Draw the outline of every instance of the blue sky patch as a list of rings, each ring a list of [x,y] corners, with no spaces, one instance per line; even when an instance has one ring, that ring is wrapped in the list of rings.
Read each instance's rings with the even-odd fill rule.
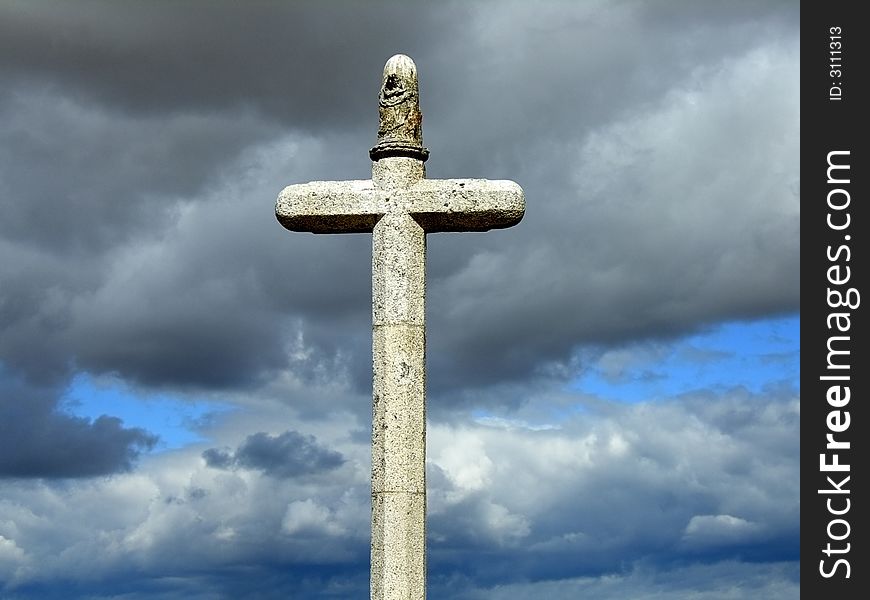
[[[229,405],[208,401],[184,399],[166,394],[140,393],[116,378],[96,378],[86,373],[79,373],[73,379],[62,399],[62,406],[69,412],[77,416],[92,419],[105,415],[121,418],[126,427],[140,427],[160,436],[156,451],[165,451],[204,441],[201,430],[217,414],[233,410]]]
[[[753,392],[760,392],[771,386],[787,385],[799,391],[800,317],[795,316],[751,321],[732,321],[695,335],[688,336],[671,343],[643,342],[605,352],[584,362],[589,366],[571,386],[575,390],[612,400],[635,402],[659,399],[702,389],[724,390],[736,387],[743,387]]]

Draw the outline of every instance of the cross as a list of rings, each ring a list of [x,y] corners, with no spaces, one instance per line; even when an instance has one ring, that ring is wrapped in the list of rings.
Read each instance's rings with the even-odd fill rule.
[[[460,179],[426,180],[424,164],[430,152],[422,145],[422,127],[416,66],[409,57],[399,54],[390,58],[385,65],[379,99],[378,142],[369,152],[372,163],[372,180],[313,182],[288,186],[280,193],[276,205],[276,218],[287,230],[320,233],[372,233],[373,406],[372,467],[371,600],[423,600],[426,593],[426,516],[425,440],[426,418],[425,320],[424,316],[426,233],[453,231],[482,231],[513,226],[523,218],[525,207],[522,187],[507,180]]]

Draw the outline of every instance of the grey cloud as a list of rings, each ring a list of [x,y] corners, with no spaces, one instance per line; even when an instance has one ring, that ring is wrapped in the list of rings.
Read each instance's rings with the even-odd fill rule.
[[[268,475],[285,478],[318,473],[335,469],[344,464],[345,460],[341,453],[326,448],[319,444],[315,437],[303,435],[296,431],[290,430],[276,436],[261,432],[249,436],[234,452],[224,449],[209,448],[202,454],[208,466],[220,469],[243,468],[260,470]]]
[[[463,424],[431,426],[429,446],[429,571],[431,587],[449,597],[522,596],[533,592],[568,598],[571,591],[594,590],[606,579],[629,596],[652,576],[659,594],[682,598],[693,588],[713,599],[733,589],[771,591],[773,598],[796,585],[798,522],[798,406],[792,395],[760,396],[737,391],[685,397],[662,403],[630,405],[591,404],[581,418],[572,418],[551,429]],[[342,458],[311,437],[290,431],[279,436],[251,435],[236,450],[213,448],[204,457],[193,447],[170,457],[150,457],[137,473],[60,487],[8,485],[0,506],[10,521],[0,522],[0,535],[21,551],[10,565],[27,568],[35,548],[77,548],[88,557],[88,570],[107,595],[116,588],[111,574],[124,572],[146,598],[158,581],[169,582],[162,592],[172,599],[193,587],[219,595],[231,589],[256,596],[265,580],[288,595],[327,598],[365,593],[368,567],[369,488],[366,441],[342,447]],[[57,552],[41,555],[40,569],[18,583],[21,587],[41,581],[50,589],[77,565],[76,554]],[[294,476],[321,464],[317,484]],[[64,525],[50,530],[40,525],[47,520]],[[269,469],[290,469],[280,475]]]
[[[589,406],[590,412],[556,430],[510,427],[472,431],[459,425],[430,430],[430,534],[432,563],[480,582],[503,583],[518,577],[534,580],[563,579],[581,574],[597,576],[611,569],[614,561],[641,561],[652,565],[677,560],[713,560],[791,561],[797,559],[798,519],[798,443],[799,416],[796,397],[784,389],[776,396],[757,396],[738,389],[723,395],[703,394],[688,396],[667,403],[626,406]],[[484,553],[491,557],[483,565],[471,557]]]
[[[721,319],[780,314],[798,309],[797,126],[797,36],[793,8],[786,5],[721,7],[716,28],[691,11],[664,18],[632,2],[606,5],[508,3],[500,8],[379,4],[367,9],[260,3],[243,15],[250,27],[240,27],[232,3],[216,4],[203,19],[194,3],[139,7],[87,3],[72,9],[64,3],[4,7],[2,67],[16,85],[2,95],[0,182],[4,241],[18,266],[4,278],[0,315],[14,333],[0,342],[4,362],[30,377],[66,378],[71,364],[96,373],[116,372],[134,382],[155,387],[254,388],[286,368],[306,377],[328,369],[347,373],[362,391],[369,387],[369,236],[318,237],[282,232],[270,212],[280,187],[297,181],[368,177],[366,150],[374,140],[376,85],[384,58],[399,50],[413,54],[420,66],[430,177],[513,178],[527,190],[528,215],[518,227],[500,232],[429,236],[429,339],[432,389],[448,406],[461,390],[568,370],[578,345],[680,335]],[[452,45],[440,43],[437,30],[451,30]],[[306,351],[292,356],[291,347],[301,335]]]
[[[592,597],[603,600],[620,600],[626,598],[637,600],[651,600],[664,597],[675,600],[726,600],[733,597],[747,598],[754,597],[775,600],[788,600],[798,597],[800,592],[799,569],[797,563],[759,564],[724,561],[701,565],[678,565],[665,569],[653,569],[649,565],[639,564],[618,574],[610,574],[600,577],[589,577],[495,585],[473,589],[448,581],[443,582],[444,596],[464,600],[535,600],[542,597],[553,600],[573,600],[579,597]]]
[[[182,202],[191,200],[217,178],[223,166],[249,144],[276,136],[275,129],[252,114],[230,114],[203,111],[168,115],[134,116],[72,98],[66,89],[56,86],[23,86],[0,104],[0,206],[3,212],[0,233],[9,241],[30,245],[61,256],[98,255],[116,247],[132,243],[170,226]]]
[[[208,466],[213,468],[224,469],[229,469],[233,467],[235,462],[233,454],[229,449],[210,448],[204,451],[202,455]]]
[[[141,428],[125,428],[119,419],[104,415],[92,420],[73,416],[58,409],[57,402],[60,390],[31,385],[10,375],[0,366],[0,460],[0,478],[83,478],[112,474],[131,470],[140,454],[153,448],[158,438]]]
[[[789,53],[795,46],[789,44],[752,51],[682,84],[656,106],[631,114],[591,133],[578,145],[558,146],[560,152],[549,155],[563,174],[526,181],[527,217],[516,229],[468,239],[431,239],[432,261],[458,247],[468,256],[454,271],[433,282],[431,298],[431,357],[463,380],[491,380],[501,377],[523,378],[548,361],[565,361],[577,344],[615,344],[628,339],[676,336],[721,319],[750,318],[798,310],[799,206],[797,192],[798,106],[784,98],[797,98],[797,64]],[[760,107],[752,100],[736,104],[730,95],[767,87],[768,73],[791,73],[776,84],[784,86],[779,104]]]
[[[163,229],[122,234],[123,243],[97,256],[64,253],[19,242],[4,241],[0,275],[6,284],[0,292],[0,315],[6,327],[0,346],[6,364],[30,377],[51,381],[64,380],[72,364],[95,373],[118,372],[135,383],[154,386],[241,387],[256,385],[291,362],[300,373],[316,373],[321,365],[332,362],[356,322],[363,339],[368,335],[366,308],[368,302],[369,240],[357,235],[332,241],[317,248],[318,261],[302,257],[309,241],[285,235],[272,214],[274,198],[288,172],[303,168],[323,158],[317,143],[288,136],[278,145],[244,154],[232,162],[232,167],[209,182],[208,190],[198,201],[170,203]],[[298,332],[306,332],[306,355],[290,356]],[[275,172],[264,172],[259,155],[270,155]],[[92,210],[93,227],[100,227],[100,211]],[[143,212],[162,209],[158,206],[143,206]],[[120,229],[137,224],[133,218]],[[86,231],[77,231],[74,236],[88,236]],[[335,290],[338,281],[345,287]]]
[[[348,94],[346,90],[363,90],[379,81],[379,73],[371,70],[401,47],[408,52],[437,45],[440,36],[432,20],[448,27],[461,16],[455,11],[438,11],[427,5],[387,2],[362,5],[350,1],[332,3],[256,1],[240,6],[232,1],[190,1],[173,3],[122,4],[102,2],[53,2],[3,7],[0,30],[0,67],[8,76],[28,81],[55,81],[88,101],[131,112],[154,113],[233,109],[248,106],[301,128],[346,128],[358,122],[372,110],[366,94]]]

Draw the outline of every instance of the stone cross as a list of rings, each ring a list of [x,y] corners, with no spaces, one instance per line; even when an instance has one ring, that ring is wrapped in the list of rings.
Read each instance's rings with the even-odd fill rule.
[[[416,66],[409,57],[399,54],[387,60],[379,96],[378,142],[369,152],[372,163],[372,180],[314,182],[288,186],[278,195],[275,216],[287,230],[320,233],[348,233],[369,232],[373,234],[372,269],[373,378],[371,600],[423,600],[426,592],[426,544],[425,531],[426,493],[425,470],[426,387],[424,314],[426,233],[453,231],[482,231],[513,226],[523,218],[525,206],[522,188],[514,182],[473,179],[427,180],[424,165],[429,153],[422,143],[422,115],[420,111]]]

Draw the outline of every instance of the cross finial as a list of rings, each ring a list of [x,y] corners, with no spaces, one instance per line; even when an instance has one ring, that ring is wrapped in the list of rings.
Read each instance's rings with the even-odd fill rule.
[[[396,54],[387,61],[384,68],[382,83],[379,95],[379,124],[377,145],[370,150],[370,158],[375,161],[385,157],[396,156],[403,156],[424,161],[428,158],[429,152],[422,144],[422,115],[419,104],[419,91],[416,65],[410,57],[402,54]]]

